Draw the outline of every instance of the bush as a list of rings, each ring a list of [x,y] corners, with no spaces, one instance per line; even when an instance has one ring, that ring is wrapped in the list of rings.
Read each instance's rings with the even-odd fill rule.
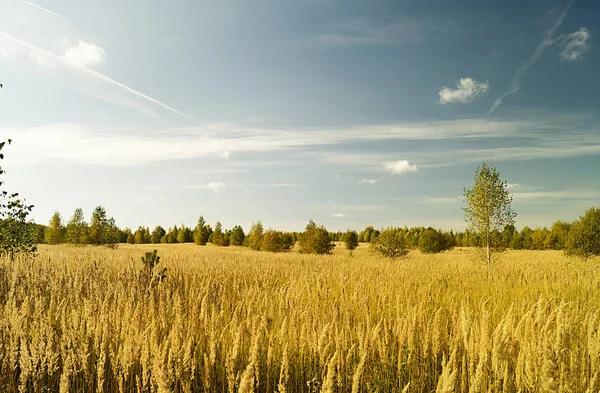
[[[289,244],[286,244],[286,241],[284,241],[284,234],[281,232],[272,229],[268,229],[264,234],[261,241],[261,250],[271,252],[286,252],[290,250]]]
[[[264,231],[262,224],[259,220],[258,222],[253,222],[249,232],[247,236],[245,237],[244,241],[244,245],[249,248],[255,250],[261,250],[261,244]]]
[[[423,232],[419,238],[418,247],[421,252],[427,254],[433,254],[442,252],[451,248],[450,244],[447,237],[440,231],[436,230],[432,228],[429,228]]]
[[[359,237],[356,231],[353,231],[349,230],[344,234],[343,239],[344,243],[345,242],[346,249],[351,250],[353,250],[357,248],[359,243]]]
[[[311,219],[300,239],[299,244],[301,253],[312,254],[317,254],[321,255],[330,253],[335,246],[335,244],[331,241],[329,233],[324,226],[317,226]]]
[[[581,218],[573,223],[568,234],[565,253],[570,256],[581,257],[585,259],[600,255],[600,208],[590,208]]]
[[[409,252],[408,247],[409,249],[408,241],[406,240],[404,231],[399,228],[387,228],[377,236],[377,238],[372,242],[370,247],[372,251],[386,257],[393,259],[406,256]]]

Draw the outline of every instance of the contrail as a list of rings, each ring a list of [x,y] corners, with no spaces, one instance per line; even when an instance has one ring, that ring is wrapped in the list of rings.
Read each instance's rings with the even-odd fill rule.
[[[552,40],[551,38],[555,31],[562,23],[575,0],[572,0],[561,13],[553,27],[548,32],[544,40],[539,44],[530,58],[520,66],[514,75],[509,86],[509,90],[496,100],[488,112],[486,116],[490,116],[503,102],[504,98],[517,92],[521,89],[520,80],[532,65],[533,66],[543,53],[546,47],[552,44]]]
[[[58,17],[62,18],[63,19],[68,20],[68,18],[64,16],[54,12],[50,10],[37,5],[25,0],[19,0],[22,2],[39,9]]]
[[[189,120],[191,120],[202,125],[206,125],[204,123],[180,111],[157,100],[129,87],[108,77],[103,74],[85,67],[76,66],[66,61],[55,54],[16,38],[4,32],[0,31],[0,37],[3,37],[19,45],[27,48],[30,50],[51,58],[60,63],[74,70],[77,70],[97,79],[101,80],[144,99],[181,116]]]

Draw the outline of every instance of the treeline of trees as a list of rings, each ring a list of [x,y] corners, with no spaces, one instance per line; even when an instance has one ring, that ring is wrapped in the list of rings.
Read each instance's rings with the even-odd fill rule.
[[[139,227],[134,231],[128,228],[120,229],[102,206],[98,206],[93,212],[89,223],[85,222],[83,212],[79,207],[65,225],[59,213],[55,212],[47,226],[37,224],[34,231],[37,243],[56,244],[86,244],[114,246],[119,243],[139,244],[180,243],[194,243],[201,246],[211,243],[217,246],[244,246],[257,251],[284,252],[291,250],[297,242],[301,253],[325,254],[331,252],[337,242],[345,242],[346,248],[353,251],[360,243],[370,243],[373,249],[383,254],[387,253],[395,257],[410,249],[418,249],[425,253],[437,253],[457,247],[474,247],[481,243],[477,233],[467,230],[460,232],[438,230],[430,227],[393,227],[379,230],[370,225],[359,232],[351,230],[345,231],[329,232],[324,226],[315,224],[311,219],[303,232],[284,232],[272,229],[265,229],[260,221],[253,223],[247,235],[241,226],[237,225],[230,229],[224,229],[219,221],[212,228],[201,215],[195,227],[179,226],[175,225],[166,229],[158,225],[152,230],[148,227]],[[600,220],[600,209],[591,209],[576,222],[557,221],[549,229],[545,227],[534,229],[525,227],[519,231],[512,225],[506,226],[503,231],[495,234],[500,241],[499,246],[506,249],[527,250],[564,250],[568,252],[581,243],[581,239],[591,230],[582,227],[582,222]],[[591,255],[600,255],[600,249],[596,254],[591,249]],[[595,232],[596,237],[600,236],[600,230]],[[381,251],[387,248],[392,251]],[[593,244],[592,239],[587,242]]]

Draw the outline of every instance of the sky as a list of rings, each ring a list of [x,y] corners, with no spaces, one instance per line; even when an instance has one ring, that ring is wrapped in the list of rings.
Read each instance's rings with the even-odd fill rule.
[[[56,209],[66,222],[79,206],[89,219],[94,206],[103,205],[121,227],[194,225],[201,214],[210,224],[220,220],[226,229],[238,224],[247,229],[254,220],[280,230],[302,230],[310,218],[332,230],[421,225],[445,229],[464,229],[462,190],[472,184],[474,171],[483,160],[492,160],[513,194],[517,228],[550,225],[558,219],[573,221],[591,206],[600,205],[600,56],[596,46],[600,23],[600,4],[595,0],[564,1],[410,0],[0,0],[0,139],[14,139],[5,152],[6,187],[36,206],[32,218],[46,224]]]

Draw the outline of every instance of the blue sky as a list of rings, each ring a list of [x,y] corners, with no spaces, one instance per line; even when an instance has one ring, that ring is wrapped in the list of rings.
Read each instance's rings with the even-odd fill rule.
[[[498,1],[232,0],[131,0],[0,0],[0,135],[0,139],[12,138],[15,142],[6,153],[7,185],[36,205],[34,219],[46,223],[55,209],[67,220],[78,206],[89,215],[96,204],[104,205],[120,226],[194,224],[201,213],[211,223],[219,220],[227,227],[240,224],[247,228],[254,219],[277,229],[302,230],[309,217],[333,230],[394,225],[429,225],[446,229],[463,229],[461,190],[470,184],[476,165],[491,158],[513,191],[518,227],[548,225],[558,219],[572,220],[600,200],[600,57],[595,47],[600,24],[600,4],[593,1]]]

